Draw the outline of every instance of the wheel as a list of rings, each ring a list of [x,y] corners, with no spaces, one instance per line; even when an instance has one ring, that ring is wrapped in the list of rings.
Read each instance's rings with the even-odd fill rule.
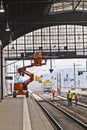
[[[14,91],[13,94],[13,98],[16,98],[16,91]]]
[[[29,97],[28,92],[28,90],[26,93],[26,97]]]

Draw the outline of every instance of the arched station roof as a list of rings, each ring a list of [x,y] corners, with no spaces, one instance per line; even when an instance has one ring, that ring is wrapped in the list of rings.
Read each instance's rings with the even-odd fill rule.
[[[50,12],[51,5],[54,3],[61,3],[61,1],[61,0],[26,0],[10,0],[12,1],[7,0],[3,0],[3,5],[5,9],[5,13],[1,14],[0,12],[0,39],[2,40],[3,46],[4,48],[8,43],[9,45],[9,36],[12,31],[13,35],[13,40],[14,40],[23,35],[29,32],[31,32],[37,29],[49,26],[58,25],[72,24],[81,25],[87,26],[87,11],[81,10],[76,10],[76,9],[79,5],[81,1],[82,0],[78,0],[78,2],[76,2],[75,6],[73,6],[73,1],[75,0],[63,0],[62,2],[69,2],[74,8],[71,10],[65,10],[50,14],[49,12]],[[5,29],[7,20],[8,18],[9,25],[11,29],[11,31],[10,32],[6,32]]]

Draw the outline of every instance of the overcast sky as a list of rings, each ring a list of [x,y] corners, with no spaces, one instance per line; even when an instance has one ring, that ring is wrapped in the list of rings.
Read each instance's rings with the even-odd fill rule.
[[[72,68],[73,68],[73,66],[74,62],[76,66],[79,66],[79,68],[86,68],[86,59],[54,59],[56,60],[52,60],[52,68],[54,71],[55,72],[59,70],[60,72],[61,69]],[[29,68],[30,71],[36,74],[39,73],[37,74],[47,73],[51,73],[49,72],[50,66],[50,60],[47,60],[47,61],[46,65],[35,67],[33,67]],[[22,60],[20,61],[16,61],[18,62],[12,61],[8,61],[7,64],[8,64],[8,68],[10,68],[9,72],[10,71],[12,71],[10,70],[14,71],[14,64],[15,62],[15,69],[18,68],[23,67],[23,61]],[[31,64],[29,60],[25,60],[27,61],[24,61],[24,66],[30,65]],[[10,65],[10,63],[13,63],[13,64]]]
[[[53,60],[52,61],[52,69],[55,71],[53,72],[60,71],[63,69],[69,68],[73,68],[74,64],[74,62],[76,67],[79,66],[79,68],[86,68],[86,59],[60,59],[56,60],[57,59]],[[42,66],[36,67],[32,67],[31,69],[33,72],[34,70],[36,74],[37,72],[41,74],[44,73],[51,73],[49,72],[50,66],[50,60],[47,60],[47,64]]]
[[[67,70],[69,70],[69,73],[71,73],[70,69],[71,70],[74,70],[74,62],[75,64],[78,70],[78,67],[80,71],[82,67],[83,68],[84,68],[85,71],[86,69],[86,59],[56,59],[58,60],[54,59],[56,60],[52,60],[52,69],[54,70],[51,74],[49,70],[50,68],[50,60],[47,60],[47,64],[42,66],[28,68],[28,71],[34,74],[34,75],[38,75],[39,76],[43,75],[43,78],[46,80],[51,79],[52,75],[55,79],[55,76],[57,76],[58,72],[62,72],[63,76],[66,77],[66,75],[68,72]],[[23,60],[19,61],[16,62],[14,61],[9,61],[7,62],[8,66],[7,65],[8,69],[7,68],[8,72],[14,72],[14,62],[15,64],[15,71],[17,71],[17,68],[23,67]],[[32,86],[38,86],[40,85],[39,82],[35,82],[35,81],[29,84],[29,85],[32,89]],[[20,77],[19,75],[19,81],[25,81],[28,77],[29,79],[29,77],[25,75],[25,77]],[[28,60],[26,61],[24,61],[24,66],[30,65],[32,63]],[[68,74],[71,75],[70,78],[73,78],[73,74],[72,74]],[[9,64],[12,63],[11,65]],[[86,77],[85,74],[84,76]],[[80,77],[82,78],[81,75]],[[13,81],[14,83],[14,80]]]

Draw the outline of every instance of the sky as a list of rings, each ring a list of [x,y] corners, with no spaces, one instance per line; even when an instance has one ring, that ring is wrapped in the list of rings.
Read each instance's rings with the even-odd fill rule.
[[[82,68],[86,68],[86,59],[61,59],[55,60],[57,59],[53,60],[52,61],[52,69],[54,70],[53,73],[56,73],[57,71],[61,71],[61,70],[69,68],[73,68],[74,67],[74,63],[76,68],[79,67],[79,69]],[[43,74],[48,73],[49,75],[50,71],[49,70],[51,66],[50,64],[50,60],[48,60],[46,65],[45,65],[38,67],[32,67],[31,70],[34,71],[34,72],[36,75],[38,70],[38,74]]]
[[[53,80],[51,79],[52,75],[54,77],[56,77],[57,74],[61,72],[62,72],[63,77],[66,77],[66,75],[68,72],[72,74],[68,74],[72,76],[70,77],[73,78],[73,73],[70,71],[73,71],[74,67],[74,63],[75,64],[75,68],[81,70],[83,69],[81,68],[85,68],[82,70],[86,70],[86,59],[59,59],[55,60],[57,59],[52,59],[52,67],[53,71],[51,74],[49,70],[50,68],[50,60],[47,60],[47,61],[46,65],[35,67],[28,68],[28,71],[34,74],[34,75],[38,75],[39,76],[43,75],[43,79],[44,78],[43,80],[49,80],[49,79]],[[17,73],[17,68],[23,67],[23,60],[19,61],[16,62],[14,61],[9,61],[7,62],[8,66],[7,65],[8,69],[6,69],[10,72],[14,72],[14,62],[15,64],[15,70]],[[27,61],[24,61],[24,66],[30,65],[30,61],[29,60],[25,60]],[[26,76],[24,77],[19,77],[19,79],[17,80],[22,81],[20,80],[24,81],[26,78],[30,78]],[[34,85],[36,84],[35,82]],[[69,85],[71,85],[70,83]],[[13,64],[10,64],[11,63]]]
[[[61,71],[61,70],[69,68],[73,68],[75,63],[75,67],[78,68],[79,66],[79,70],[81,68],[85,68],[86,70],[86,59],[52,59],[52,69],[54,70],[53,73],[56,73],[57,71]],[[51,60],[47,60],[47,61],[46,65],[36,67],[32,67],[28,69],[30,71],[34,73],[35,74],[37,74],[38,71],[38,74],[44,74],[48,73],[49,74],[50,73],[49,69],[51,68],[50,61]],[[21,61],[15,61],[17,62],[13,61],[9,61],[7,62],[7,66],[9,69],[7,70],[12,71],[14,71],[14,64],[15,62],[15,72],[16,70],[16,69],[21,67],[26,66],[31,64],[29,60],[24,61],[24,66],[23,64],[23,60],[19,60]]]

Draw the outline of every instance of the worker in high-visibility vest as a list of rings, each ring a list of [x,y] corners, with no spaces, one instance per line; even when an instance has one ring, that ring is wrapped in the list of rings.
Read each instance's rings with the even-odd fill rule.
[[[67,94],[68,106],[72,106],[72,99],[73,95],[71,91],[69,90]]]
[[[36,65],[38,60],[37,57],[37,53],[35,51],[33,57],[34,55],[34,62]]]
[[[74,93],[74,96],[75,104],[77,107],[77,103],[79,98],[77,93]]]
[[[53,100],[56,92],[54,88],[53,87],[51,91],[52,92]]]
[[[38,64],[41,64],[42,62],[42,53],[40,51],[38,54]]]

